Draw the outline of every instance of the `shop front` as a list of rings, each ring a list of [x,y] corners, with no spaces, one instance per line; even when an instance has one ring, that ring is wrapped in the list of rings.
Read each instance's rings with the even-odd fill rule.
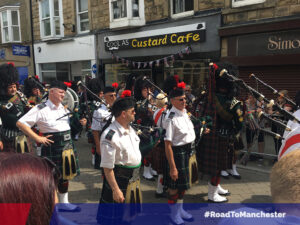
[[[88,35],[86,36],[67,38],[61,40],[44,42],[37,43],[34,45],[35,51],[35,58],[37,73],[40,77],[42,81],[48,83],[52,80],[57,79],[63,81],[68,81],[72,80],[76,81],[80,80],[84,80],[86,75],[91,76],[95,76],[97,72],[94,68],[97,68],[96,64],[95,35]]]
[[[209,13],[178,21],[167,22],[163,22],[153,25],[147,25],[136,30],[122,30],[106,32],[98,35],[98,54],[102,70],[102,77],[106,85],[110,85],[114,82],[120,82],[125,81],[128,75],[132,73],[151,77],[157,85],[162,86],[164,79],[170,75],[178,75],[188,84],[192,85],[193,89],[199,88],[203,88],[205,75],[207,74],[209,61],[218,61],[220,54],[220,39],[217,32],[221,22],[221,16],[220,12]]]
[[[275,99],[276,97],[271,91],[251,77],[250,74],[255,74],[255,76],[274,88],[279,91],[284,89],[288,90],[290,98],[293,99],[296,93],[299,89],[300,79],[299,65],[300,51],[300,20],[298,19],[273,22],[261,24],[251,25],[240,27],[229,27],[220,29],[220,35],[227,45],[227,55],[222,55],[222,61],[229,61],[239,66],[239,76],[248,84],[261,92],[270,99]]]

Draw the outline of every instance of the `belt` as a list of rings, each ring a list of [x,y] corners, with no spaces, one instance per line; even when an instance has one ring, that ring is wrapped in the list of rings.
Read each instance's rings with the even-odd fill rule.
[[[140,167],[141,165],[141,161],[138,165],[134,166],[118,165],[115,165],[115,166],[123,168],[131,169],[135,169]]]
[[[53,136],[49,137],[49,139],[53,140],[55,142],[66,142],[71,140],[71,134],[69,130],[67,131],[60,132],[50,133],[45,133],[44,136],[51,135]]]
[[[173,151],[174,150],[181,149],[190,150],[191,149],[191,145],[193,144],[189,143],[184,145],[178,146],[172,146]]]

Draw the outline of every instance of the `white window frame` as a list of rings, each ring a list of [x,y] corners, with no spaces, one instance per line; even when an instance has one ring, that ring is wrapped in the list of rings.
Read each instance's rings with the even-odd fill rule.
[[[174,7],[173,4],[173,0],[170,0],[170,4],[171,8],[170,7],[171,13],[171,18],[175,19],[180,18],[186,17],[194,15],[194,10],[187,11],[179,13],[173,14]]]
[[[1,33],[2,43],[21,43],[22,41],[21,31],[20,16],[19,6],[5,6],[0,8],[0,12],[1,28]],[[13,40],[13,27],[17,27],[14,25],[12,25],[12,16],[11,12],[14,11],[16,11],[18,15],[18,21],[19,35],[19,39],[21,40],[17,41]],[[2,12],[6,12],[5,11],[7,12],[7,18],[8,26],[7,24],[8,30],[8,34],[9,40],[7,41],[5,40],[4,35],[3,28],[4,30],[3,23]]]
[[[52,39],[58,39],[63,37],[64,35],[63,18],[63,14],[62,7],[63,9],[62,0],[58,0],[59,2],[59,16],[55,16],[54,13],[54,0],[42,0],[40,1],[39,2],[39,9],[40,27],[40,33],[41,39],[45,40]],[[49,15],[50,21],[50,30],[51,34],[47,36],[44,35],[44,27],[42,21],[43,20],[42,15],[42,1],[47,1],[49,2],[49,6],[50,16]],[[55,18],[56,18],[59,17],[60,21],[60,35],[57,35],[55,32]]]
[[[139,0],[139,17],[132,17],[132,0],[126,0],[127,13],[127,17],[116,19],[113,18],[113,13],[112,2],[117,1],[115,0],[109,0],[110,27],[111,29],[115,28],[126,27],[130,27],[141,26],[145,25],[145,21],[144,4],[144,0]]]
[[[76,0],[76,6],[77,22],[77,29],[78,33],[87,33],[91,30],[87,30],[83,31],[81,30],[81,26],[80,15],[86,13],[90,12],[88,10],[80,12],[79,11],[79,1],[81,0]],[[87,20],[90,24],[89,18],[89,16]]]
[[[233,8],[238,7],[242,7],[244,6],[258,4],[263,3],[267,0],[241,0],[235,1],[237,0],[232,0],[232,6]]]

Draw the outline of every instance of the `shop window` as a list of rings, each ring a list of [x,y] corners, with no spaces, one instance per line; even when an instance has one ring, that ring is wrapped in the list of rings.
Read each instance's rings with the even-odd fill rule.
[[[87,75],[90,76],[92,73],[91,65],[91,61],[82,61],[82,68],[81,66],[82,70],[82,73],[83,77]]]
[[[63,25],[62,4],[62,0],[41,0],[39,4],[40,14],[40,30],[41,38],[44,39],[48,39],[59,38],[63,36]]]
[[[194,0],[170,0],[171,2],[171,14],[172,18],[177,18],[189,16],[194,14]]]
[[[265,0],[232,0],[232,7],[240,7],[250,5],[257,4],[265,2]]]
[[[109,0],[110,18],[110,28],[127,27],[140,26],[145,25],[144,10],[144,0]]]
[[[77,0],[77,24],[78,24],[77,28],[79,33],[88,32],[89,30],[89,25],[88,8],[88,0]]]
[[[2,43],[21,42],[20,22],[19,6],[12,6],[14,7],[8,6],[0,7],[1,30],[2,38]]]
[[[42,78],[43,82],[49,83],[53,80],[68,81],[69,81],[69,69],[68,71],[69,64],[67,63],[48,63],[46,64],[41,64],[41,70]]]

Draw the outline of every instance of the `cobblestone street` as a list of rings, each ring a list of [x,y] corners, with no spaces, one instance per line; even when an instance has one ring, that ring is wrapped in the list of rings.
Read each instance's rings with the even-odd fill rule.
[[[248,166],[246,167],[239,166],[238,170],[242,176],[242,180],[237,180],[232,177],[228,180],[222,179],[221,181],[222,187],[230,190],[231,194],[228,198],[230,203],[270,203],[271,201],[270,193],[269,174],[270,166],[259,167],[253,162],[249,162]],[[82,137],[75,143],[79,153],[79,161],[81,169],[81,174],[72,181],[70,183],[70,201],[76,203],[98,203],[102,186],[102,180],[100,170],[95,170],[91,164],[91,148],[82,134]],[[207,178],[205,178],[192,187],[185,195],[185,203],[203,203],[207,201],[207,190],[208,192]],[[164,198],[155,198],[156,181],[147,181],[142,178],[143,203],[164,203],[168,200]]]

